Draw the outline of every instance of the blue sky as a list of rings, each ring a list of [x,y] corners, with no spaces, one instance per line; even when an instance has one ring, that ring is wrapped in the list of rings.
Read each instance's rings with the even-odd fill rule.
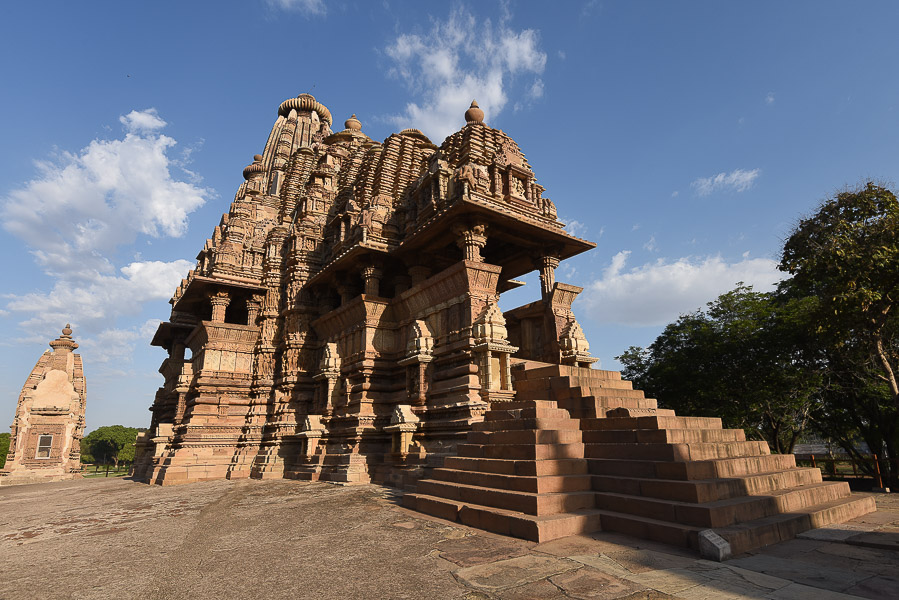
[[[3,253],[0,317],[0,425],[10,424],[20,388],[43,349],[68,320],[73,324],[88,378],[88,430],[107,424],[146,426],[164,352],[148,345],[156,324],[170,314],[167,300],[229,204],[253,153],[261,151],[282,100],[308,91],[332,110],[337,128],[353,112],[374,140],[413,125],[437,142],[464,124],[462,114],[473,97],[484,108],[487,123],[507,132],[518,142],[571,232],[596,242],[597,248],[560,266],[557,279],[585,287],[575,309],[602,367],[618,368],[613,358],[630,345],[649,345],[666,323],[703,305],[741,280],[769,290],[779,276],[775,268],[779,248],[796,220],[837,189],[869,179],[898,181],[899,39],[894,32],[899,6],[891,2],[559,2],[549,9],[539,2],[454,3],[245,0],[240,2],[70,3],[11,3],[4,7],[0,104],[0,249]],[[536,276],[502,302],[506,309],[537,298]]]

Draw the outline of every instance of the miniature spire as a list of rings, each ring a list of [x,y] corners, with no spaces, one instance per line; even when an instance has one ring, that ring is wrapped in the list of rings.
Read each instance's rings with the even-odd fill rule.
[[[476,101],[474,99],[471,103],[470,107],[465,113],[465,119],[468,124],[478,123],[482,123],[484,118],[484,111],[480,109]]]
[[[361,131],[361,123],[356,117],[355,112],[350,118],[345,121],[345,129],[353,131]]]
[[[70,352],[78,348],[80,346],[73,341],[71,336],[72,332],[71,326],[68,322],[62,330],[62,335],[58,338],[49,342],[49,344],[54,351]]]
[[[248,180],[259,174],[264,172],[264,168],[262,164],[263,156],[259,154],[255,154],[253,158],[253,163],[244,168],[243,173],[244,178]]]

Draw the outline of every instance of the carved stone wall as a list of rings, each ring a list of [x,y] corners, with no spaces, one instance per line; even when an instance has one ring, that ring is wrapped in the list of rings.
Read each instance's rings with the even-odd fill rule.
[[[80,442],[83,436],[86,393],[86,387],[81,356],[73,352],[79,345],[72,340],[70,326],[66,325],[60,337],[50,342],[52,351],[44,351],[25,383],[19,397],[11,430],[10,447],[5,466],[0,472],[0,485],[69,479],[81,476],[80,453]]]
[[[418,130],[408,128],[377,143],[362,132],[361,122],[353,115],[339,132],[332,132],[330,111],[307,93],[283,102],[265,148],[243,171],[244,182],[198,256],[198,263],[173,294],[171,319],[160,326],[153,343],[166,349],[174,361],[180,345],[190,347],[191,357],[169,374],[154,403],[151,431],[139,441],[136,477],[163,484],[227,477],[278,477],[402,483],[441,463],[491,403],[513,399],[509,369],[517,344],[508,340],[520,321],[512,319],[508,336],[496,304],[501,292],[517,285],[513,278],[538,268],[548,282],[558,261],[593,247],[590,243],[567,234],[517,144],[503,132],[486,126],[476,105],[466,113],[467,125],[437,146]],[[550,362],[562,361],[562,348],[580,350],[585,344],[560,337],[573,316],[562,298],[568,290],[557,286],[540,293],[540,334],[554,350]]]

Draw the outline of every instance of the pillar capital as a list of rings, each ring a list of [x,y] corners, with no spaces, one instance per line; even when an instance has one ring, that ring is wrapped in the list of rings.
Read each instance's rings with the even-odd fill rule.
[[[221,323],[225,322],[225,312],[231,300],[230,292],[226,290],[217,290],[206,294],[212,306],[212,322]]]
[[[453,228],[453,232],[458,236],[457,245],[464,251],[464,259],[475,262],[483,262],[483,258],[481,255],[481,249],[486,245],[488,228],[486,224],[482,223],[469,224],[467,223],[459,223]]]

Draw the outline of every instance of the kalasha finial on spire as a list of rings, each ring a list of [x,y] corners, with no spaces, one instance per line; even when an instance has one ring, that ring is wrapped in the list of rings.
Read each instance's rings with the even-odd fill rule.
[[[353,131],[361,131],[361,123],[356,117],[355,112],[350,118],[345,121],[345,129]]]
[[[49,342],[54,351],[70,352],[80,346],[71,339],[72,330],[69,322],[65,326],[62,330],[62,335],[58,338]]]
[[[253,155],[253,163],[244,168],[243,175],[246,180],[249,180],[262,174],[266,171],[262,164],[263,156],[259,154]]]
[[[484,111],[479,108],[477,103],[474,99],[471,103],[470,107],[465,113],[465,118],[467,123],[482,123],[484,118]]]

